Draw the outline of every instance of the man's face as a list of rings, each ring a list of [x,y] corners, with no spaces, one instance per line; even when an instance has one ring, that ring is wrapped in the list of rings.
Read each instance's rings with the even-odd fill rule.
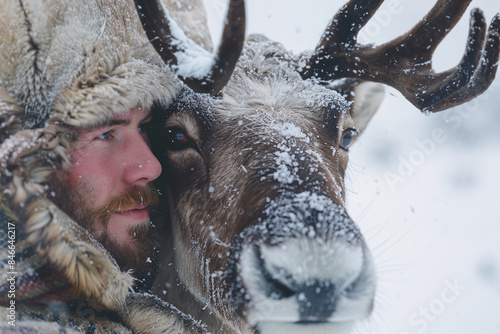
[[[56,191],[56,201],[64,211],[90,232],[111,254],[117,261],[122,270],[133,269],[138,273],[148,268],[147,259],[154,252],[150,232],[149,205],[157,201],[158,194],[150,182],[156,179],[161,173],[161,166],[151,151],[148,144],[145,130],[150,118],[149,109],[135,108],[123,115],[117,116],[103,126],[83,130],[79,132],[79,141],[70,152],[73,162],[71,170],[59,177],[54,187]]]

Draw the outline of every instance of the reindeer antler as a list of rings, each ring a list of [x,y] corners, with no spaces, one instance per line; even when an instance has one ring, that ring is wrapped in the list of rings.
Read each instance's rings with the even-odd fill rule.
[[[230,0],[221,43],[215,55],[210,54],[186,37],[180,29],[170,17],[159,0],[134,0],[144,29],[150,41],[165,63],[171,66],[174,71],[190,88],[197,92],[204,93],[218,94],[230,78],[235,67],[242,50],[245,37],[245,5],[244,0]],[[209,66],[203,69],[207,62]]]
[[[357,35],[383,2],[383,0],[366,0],[362,1],[350,0],[336,15],[325,32],[315,51],[301,72],[303,78],[314,78],[327,81],[348,77],[360,78],[364,80],[384,83],[397,89],[413,104],[421,110],[436,112],[467,102],[485,91],[494,79],[499,60],[500,46],[500,13],[493,18],[486,37],[486,25],[483,13],[478,9],[472,10],[470,28],[466,51],[459,65],[445,72],[435,73],[431,66],[432,55],[439,44],[458,21],[472,0],[439,0],[423,20],[407,33],[385,44],[375,47],[357,44]]]

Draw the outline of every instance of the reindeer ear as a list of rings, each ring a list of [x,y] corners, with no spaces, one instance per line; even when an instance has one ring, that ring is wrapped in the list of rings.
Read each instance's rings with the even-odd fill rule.
[[[350,108],[350,113],[355,125],[361,133],[363,132],[374,114],[378,109],[384,97],[385,93],[384,86],[378,83],[364,81],[353,87],[351,97],[348,99],[352,101]]]
[[[351,102],[349,111],[354,123],[355,127],[362,133],[375,113],[378,109],[382,101],[385,94],[384,86],[381,84],[353,78],[346,78],[334,81],[328,84],[328,88],[336,91],[342,95],[347,101]]]

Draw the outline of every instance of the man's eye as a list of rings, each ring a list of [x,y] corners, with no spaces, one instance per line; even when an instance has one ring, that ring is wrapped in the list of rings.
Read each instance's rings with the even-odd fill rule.
[[[165,132],[165,135],[166,143],[169,149],[174,150],[182,150],[192,146],[192,142],[191,140],[183,130],[179,128],[167,128]]]
[[[101,140],[107,140],[111,138],[111,131],[107,131],[103,133],[98,136],[97,138]]]
[[[350,145],[352,144],[354,137],[357,133],[357,131],[353,129],[348,129],[343,132],[340,145],[341,148],[347,151]]]

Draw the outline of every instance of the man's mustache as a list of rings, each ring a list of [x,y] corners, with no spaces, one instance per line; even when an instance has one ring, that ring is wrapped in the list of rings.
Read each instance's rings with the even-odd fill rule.
[[[134,187],[127,192],[110,200],[105,206],[91,212],[92,217],[100,219],[106,218],[105,221],[117,212],[131,210],[139,206],[147,205],[148,206],[157,204],[159,201],[159,197],[158,190],[152,184],[148,184],[144,187]]]

